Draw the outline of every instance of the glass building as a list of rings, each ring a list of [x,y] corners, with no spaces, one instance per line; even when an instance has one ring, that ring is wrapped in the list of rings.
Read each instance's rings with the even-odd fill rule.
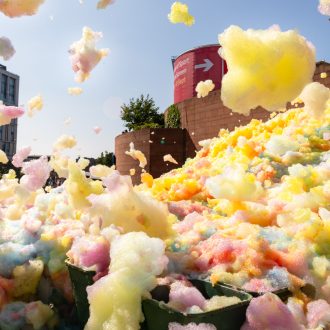
[[[18,106],[19,82],[19,76],[16,75],[7,71],[6,67],[0,64],[0,100],[6,105],[11,105]],[[9,125],[0,126],[0,149],[4,151],[10,160],[16,152],[17,136],[17,119],[13,119]]]

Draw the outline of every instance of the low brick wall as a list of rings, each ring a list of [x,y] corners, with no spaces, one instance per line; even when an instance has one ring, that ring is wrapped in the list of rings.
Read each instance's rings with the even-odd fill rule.
[[[139,162],[135,160],[131,157],[126,155],[124,151],[128,151],[130,142],[134,143],[135,148],[143,152],[146,157],[147,161],[146,171],[154,177],[158,177],[162,174],[183,165],[186,159],[186,158],[195,156],[195,148],[186,130],[182,129],[167,129],[164,128],[160,129],[144,129],[134,132],[130,132],[119,135],[115,139],[115,144],[116,166],[120,173],[124,175],[129,175],[130,169],[135,168],[135,175],[131,177],[134,184],[138,184],[140,181],[140,177],[142,170],[139,166]],[[163,156],[170,153],[178,163],[178,165],[164,161]]]
[[[187,129],[196,148],[196,149],[200,149],[198,142],[202,140],[211,138],[217,136],[221,128],[232,130],[237,126],[244,125],[250,122],[252,118],[267,120],[270,114],[269,112],[261,108],[256,110],[251,111],[250,117],[234,113],[223,105],[220,96],[221,90],[217,90],[210,93],[207,97],[198,99],[199,98],[193,98],[177,104],[176,105],[179,109],[181,117],[181,124],[183,128]]]

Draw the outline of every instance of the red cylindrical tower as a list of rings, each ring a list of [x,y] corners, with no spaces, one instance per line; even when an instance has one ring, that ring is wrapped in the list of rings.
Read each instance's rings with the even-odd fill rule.
[[[195,88],[198,82],[209,79],[211,79],[215,85],[215,89],[219,89],[221,86],[221,81],[223,76],[227,70],[225,61],[220,56],[218,52],[220,47],[219,45],[208,45],[204,46],[201,46],[185,52],[176,58],[173,63],[174,75],[174,104],[196,96]]]

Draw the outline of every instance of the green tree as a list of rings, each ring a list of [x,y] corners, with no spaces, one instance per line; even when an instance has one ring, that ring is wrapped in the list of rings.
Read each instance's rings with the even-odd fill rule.
[[[16,174],[16,175],[19,179],[22,175],[20,168],[16,168],[11,162],[6,163],[8,164],[0,164],[0,177],[1,179],[3,175],[9,173],[7,172],[11,169],[15,170]]]
[[[166,113],[165,123],[165,127],[168,128],[180,128],[181,124],[180,116],[180,112],[176,105],[171,105],[168,109]]]
[[[128,104],[124,103],[121,107],[121,118],[125,123],[125,127],[130,131],[135,131],[144,128],[164,128],[164,114],[159,113],[159,108],[155,106],[154,100],[149,95],[145,96],[141,94],[140,98],[131,98]]]
[[[115,156],[113,152],[109,152],[105,151],[106,152],[102,152],[100,156],[97,158],[96,159],[96,164],[98,164],[105,165],[110,167],[114,165],[115,165]]]

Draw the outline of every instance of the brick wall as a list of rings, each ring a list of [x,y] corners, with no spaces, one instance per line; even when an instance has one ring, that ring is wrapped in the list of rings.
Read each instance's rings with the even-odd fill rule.
[[[139,166],[139,162],[135,160],[131,157],[126,155],[125,151],[129,150],[130,141],[134,143],[135,148],[143,152],[146,157],[147,161],[146,171],[155,177],[159,177],[160,175],[184,164],[186,158],[194,154],[195,149],[185,129],[143,129],[138,131],[121,134],[115,138],[115,144],[116,166],[120,173],[128,176],[130,169],[135,168],[135,174],[132,178],[133,183],[136,184],[140,182],[140,177],[142,170]],[[172,163],[164,162],[163,156],[170,153],[178,163],[178,165]],[[188,150],[191,154],[186,154]]]
[[[260,108],[252,111],[250,116],[245,116],[240,114],[234,113],[222,104],[220,96],[220,90],[217,90],[210,93],[207,97],[198,99],[199,98],[193,98],[177,104],[181,115],[181,126],[187,130],[196,148],[199,149],[200,147],[198,144],[199,141],[217,136],[220,129],[223,128],[232,130],[237,126],[244,125],[250,122],[252,118],[256,118],[266,120],[269,118],[270,113]]]
[[[330,88],[330,63],[329,63],[322,61],[320,62],[318,62],[316,68],[314,75],[314,80],[323,84],[329,88]],[[320,75],[323,71],[324,72],[327,74],[327,78],[321,78]]]

